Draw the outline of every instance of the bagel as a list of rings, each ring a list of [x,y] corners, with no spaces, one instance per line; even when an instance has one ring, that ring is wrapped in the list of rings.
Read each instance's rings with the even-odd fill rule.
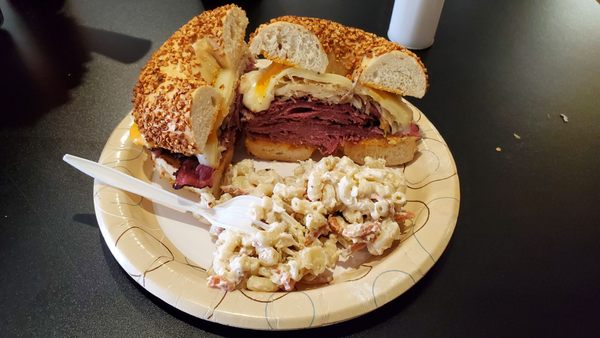
[[[364,164],[364,158],[368,156],[376,158],[381,158],[385,159],[387,165],[399,165],[408,162],[412,160],[417,149],[417,143],[420,138],[413,136],[401,137],[393,136],[383,138],[369,138],[355,143],[349,142],[343,143],[343,153],[355,162],[359,164]]]
[[[235,5],[226,5],[200,14],[178,29],[151,57],[142,69],[133,93],[131,138],[149,150],[157,172],[172,182],[175,189],[186,188],[199,192],[206,188],[218,195],[220,177],[231,161],[236,135],[244,129],[246,149],[256,157],[269,160],[294,161],[310,158],[316,150],[323,154],[344,154],[361,164],[365,156],[384,157],[391,166],[412,160],[421,133],[413,120],[413,109],[401,96],[423,97],[427,88],[427,72],[420,60],[411,52],[400,46],[368,32],[323,19],[287,16],[274,19],[251,34],[248,46],[244,40],[248,20],[244,11]]]
[[[248,152],[254,156],[266,160],[273,160],[290,162],[309,159],[317,148],[306,145],[299,145],[287,143],[282,143],[274,142],[268,138],[254,137],[249,136],[244,139],[244,144]]]
[[[131,135],[139,135],[138,142],[154,152],[153,159],[168,157],[166,161],[174,165],[158,168],[164,175],[173,179],[175,188],[188,187],[199,189],[206,187],[217,189],[221,172],[231,159],[227,152],[233,145],[236,132],[230,129],[236,128],[238,119],[237,90],[240,75],[247,65],[248,59],[247,47],[244,38],[248,22],[244,10],[234,5],[226,5],[200,14],[181,27],[153,54],[141,71],[138,82],[134,89],[132,114],[134,122],[131,129]],[[184,168],[203,174],[196,181],[189,177],[181,184],[182,177],[187,175]]]
[[[359,163],[367,156],[387,158],[389,165],[400,165],[413,159],[420,133],[413,119],[413,110],[401,96],[423,97],[427,88],[427,71],[417,56],[403,47],[371,33],[324,19],[290,16],[283,16],[259,26],[250,36],[249,49],[252,56],[265,58],[256,62],[257,69],[243,75],[240,85],[246,110],[243,115],[243,128],[251,141],[246,141],[247,151],[260,158],[285,161],[301,160],[317,148],[323,155],[343,153]]]
[[[255,55],[262,55],[266,58],[277,62],[322,73],[329,65],[319,63],[319,67],[310,67],[312,59],[332,61],[331,68],[338,67],[334,73],[346,75],[354,81],[374,88],[401,95],[422,98],[428,86],[427,71],[420,59],[413,53],[402,46],[374,34],[325,19],[293,16],[284,16],[273,19],[269,22],[258,27],[250,36],[250,51]],[[306,34],[309,30],[313,34]]]

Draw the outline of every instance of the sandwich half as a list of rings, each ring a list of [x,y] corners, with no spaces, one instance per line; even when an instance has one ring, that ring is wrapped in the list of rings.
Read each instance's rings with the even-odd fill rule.
[[[385,158],[389,165],[400,165],[413,159],[421,133],[413,120],[412,108],[401,96],[423,97],[427,88],[427,72],[419,58],[401,46],[370,33],[323,19],[289,16],[284,16],[262,25],[250,36],[249,49],[253,56],[263,58],[256,61],[255,69],[243,75],[240,85],[244,106],[242,120],[246,149],[256,157],[269,160],[292,161],[309,159],[317,149],[322,155],[343,154],[362,164],[365,156]]]
[[[161,175],[171,180],[174,188],[209,189],[214,193],[218,193],[221,176],[231,161],[234,149],[235,138],[239,128],[239,112],[241,105],[238,89],[240,75],[248,64],[248,50],[244,39],[248,20],[243,10],[235,5],[227,5],[203,13],[195,17],[177,31],[155,52],[142,70],[134,92],[132,117],[134,121],[130,133],[135,142],[144,146],[150,151],[156,169]]]

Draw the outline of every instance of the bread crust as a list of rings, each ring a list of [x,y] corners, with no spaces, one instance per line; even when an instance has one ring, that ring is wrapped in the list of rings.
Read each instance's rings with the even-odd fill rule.
[[[356,142],[346,142],[342,144],[341,152],[357,163],[364,164],[364,158],[367,156],[375,158],[382,158],[386,160],[386,164],[391,166],[400,165],[409,162],[413,159],[417,149],[417,143],[420,138],[415,136],[391,136],[387,137],[369,138]],[[246,137],[244,142],[247,150],[253,155],[261,159],[269,160],[292,162],[310,159],[316,148],[303,145],[297,145],[281,142],[275,142],[267,138],[258,137]]]
[[[309,159],[317,148],[305,145],[297,145],[280,142],[275,142],[267,138],[246,136],[244,142],[245,146],[249,153],[258,158],[268,160],[291,162]]]
[[[207,124],[216,121],[219,112],[218,101],[221,95],[213,86],[214,78],[218,72],[221,63],[231,63],[223,51],[227,42],[223,37],[224,23],[230,16],[246,16],[240,8],[234,5],[226,5],[210,11],[206,11],[193,18],[178,30],[155,52],[141,71],[138,82],[134,89],[133,106],[133,117],[146,141],[153,147],[158,147],[189,156],[200,153],[210,130],[206,132],[203,140],[196,139],[191,120],[192,106],[196,96],[215,103],[204,109]],[[206,69],[214,69],[214,73],[201,70]],[[202,68],[204,63],[211,63],[208,67]],[[246,47],[242,39],[240,48]],[[204,44],[197,43],[204,39]],[[207,129],[213,128],[211,123]],[[202,53],[207,54],[200,57]]]
[[[337,67],[342,67],[345,71],[338,70],[337,73],[341,73],[351,79],[358,81],[363,70],[362,64],[364,60],[375,58],[392,52],[398,51],[415,60],[421,71],[425,87],[422,91],[423,95],[428,85],[428,78],[427,71],[423,63],[414,53],[402,46],[369,32],[356,28],[343,25],[339,23],[324,19],[307,17],[289,16],[282,16],[271,20],[267,23],[261,25],[250,35],[250,44],[259,31],[273,22],[286,22],[303,26],[313,33],[317,37],[328,56],[335,61]],[[405,94],[400,89],[379,84],[366,83],[364,84],[370,86],[398,94]],[[270,55],[264,55],[267,59]]]
[[[364,158],[367,156],[377,158],[382,158],[386,160],[386,164],[392,166],[404,164],[412,160],[417,150],[417,143],[420,138],[415,136],[391,136],[384,138],[374,138],[366,139],[356,143],[349,142],[345,142],[342,147],[343,153],[355,162],[359,164],[364,164]]]

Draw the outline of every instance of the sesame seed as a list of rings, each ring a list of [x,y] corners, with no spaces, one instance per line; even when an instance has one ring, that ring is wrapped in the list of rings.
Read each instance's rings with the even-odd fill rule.
[[[323,19],[318,18],[291,16],[282,16],[271,20],[267,23],[260,26],[250,36],[250,44],[255,35],[264,27],[275,22],[287,22],[301,25],[315,34],[320,41],[326,54],[335,56],[337,62],[341,64],[345,69],[348,78],[355,80],[359,76],[361,72],[355,71],[359,68],[364,57],[376,57],[394,51],[400,51],[415,59],[423,69],[427,77],[427,71],[420,59],[413,53],[402,46],[392,42],[384,38],[357,28],[345,26],[339,23]],[[286,64],[290,61],[274,60],[274,61]],[[268,54],[264,56],[273,60]],[[379,88],[389,90],[391,88]]]
[[[132,114],[144,138],[150,145],[167,149],[174,152],[190,156],[199,152],[199,146],[191,136],[191,117],[192,95],[199,88],[212,85],[193,69],[199,66],[194,45],[198,39],[205,39],[218,50],[222,50],[224,45],[223,28],[226,16],[243,13],[240,7],[233,5],[226,5],[203,13],[193,18],[173,34],[153,55],[141,71],[138,82],[134,89],[133,103],[134,107]],[[175,123],[175,129],[169,129],[169,123]]]

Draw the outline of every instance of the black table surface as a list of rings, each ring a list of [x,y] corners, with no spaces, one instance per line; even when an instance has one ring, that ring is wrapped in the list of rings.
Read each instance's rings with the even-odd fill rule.
[[[600,173],[600,3],[590,0],[529,0],[501,1],[457,0],[446,1],[433,48],[418,52],[429,71],[431,85],[425,98],[413,101],[434,123],[449,145],[458,167],[461,189],[460,215],[453,237],[443,256],[422,280],[399,298],[360,318],[323,328],[272,335],[428,336],[600,335],[600,211]],[[131,93],[140,69],[152,53],[176,29],[202,10],[220,5],[221,1],[68,1],[0,0],[4,20],[0,38],[0,336],[56,335],[61,336],[196,336],[266,334],[233,328],[200,320],[181,312],[148,293],[123,271],[106,246],[98,228],[92,197],[92,180],[67,166],[61,159],[65,152],[97,160],[110,133],[131,108]],[[242,1],[251,22],[249,31],[271,17],[288,14],[329,18],[385,36],[393,2],[389,1]]]

